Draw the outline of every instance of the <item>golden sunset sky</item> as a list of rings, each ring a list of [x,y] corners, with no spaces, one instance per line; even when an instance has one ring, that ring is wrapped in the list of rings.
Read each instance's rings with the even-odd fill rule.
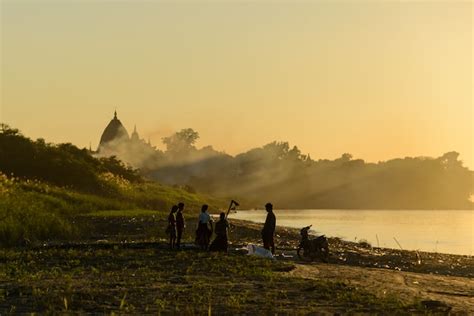
[[[1,93],[0,120],[20,130],[31,138],[41,137],[51,142],[71,142],[81,147],[97,146],[101,133],[117,109],[119,117],[130,133],[135,123],[141,136],[162,147],[161,138],[183,128],[192,127],[202,135],[197,147],[212,144],[216,149],[234,154],[277,140],[288,141],[316,159],[323,158],[333,159],[346,152],[371,162],[406,156],[439,156],[448,151],[458,151],[466,165],[474,169],[473,130],[473,2],[469,1],[196,1],[39,1],[1,0]]]

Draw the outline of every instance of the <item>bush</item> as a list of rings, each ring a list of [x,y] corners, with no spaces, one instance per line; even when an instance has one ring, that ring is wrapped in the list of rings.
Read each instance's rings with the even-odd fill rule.
[[[69,239],[75,236],[77,231],[69,221],[58,213],[54,211],[68,206],[63,201],[53,198],[46,199],[33,193],[25,193],[17,191],[14,195],[3,196],[0,201],[0,246],[4,247],[6,246],[23,245],[38,241],[43,241],[57,239]]]

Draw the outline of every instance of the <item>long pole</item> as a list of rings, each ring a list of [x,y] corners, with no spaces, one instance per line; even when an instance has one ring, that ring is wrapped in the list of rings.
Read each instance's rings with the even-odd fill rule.
[[[233,200],[231,200],[230,204],[228,208],[228,210],[226,216],[226,220],[228,216],[230,212],[230,209],[231,211],[233,204],[236,202]]]
[[[392,238],[396,241],[396,242],[402,251],[403,251],[403,249],[401,245],[395,237]]]

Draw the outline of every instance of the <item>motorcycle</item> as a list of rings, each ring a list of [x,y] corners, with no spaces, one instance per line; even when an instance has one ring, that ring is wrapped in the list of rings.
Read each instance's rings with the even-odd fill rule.
[[[308,259],[312,261],[317,258],[320,258],[324,262],[328,262],[329,254],[329,247],[327,238],[323,235],[318,237],[314,239],[309,239],[309,231],[312,225],[300,229],[301,240],[299,245],[297,249],[297,254],[300,259]]]

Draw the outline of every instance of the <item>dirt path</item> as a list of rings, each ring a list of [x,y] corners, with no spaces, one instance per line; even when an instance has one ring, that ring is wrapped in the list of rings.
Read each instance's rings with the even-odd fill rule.
[[[386,269],[366,268],[318,263],[311,264],[296,264],[296,269],[288,273],[289,275],[311,279],[326,279],[339,280],[353,286],[363,288],[370,291],[380,297],[392,295],[396,295],[405,302],[410,303],[417,297],[426,300],[432,300],[444,302],[453,308],[451,312],[458,312],[468,314],[474,313],[474,280],[470,278],[423,274],[390,270]]]

